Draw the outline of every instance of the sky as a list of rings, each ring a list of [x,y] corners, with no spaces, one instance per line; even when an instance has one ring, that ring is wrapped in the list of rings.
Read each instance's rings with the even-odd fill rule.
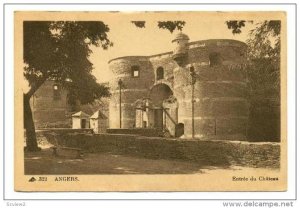
[[[172,51],[173,47],[171,42],[173,38],[179,31],[175,30],[172,35],[168,30],[159,29],[157,26],[157,21],[176,20],[182,20],[186,22],[182,32],[188,35],[191,41],[194,41],[210,39],[233,39],[243,41],[245,42],[248,36],[248,31],[256,25],[248,23],[243,29],[241,34],[233,35],[231,30],[228,29],[225,23],[227,16],[222,13],[221,14],[215,13],[204,14],[199,12],[195,13],[164,13],[160,12],[153,13],[115,13],[112,15],[99,15],[98,19],[108,25],[110,29],[108,36],[110,40],[115,44],[107,50],[94,47],[91,48],[93,52],[90,57],[90,61],[93,63],[94,67],[93,73],[99,83],[109,81],[113,73],[108,68],[108,60],[123,56],[130,56],[141,55],[143,56],[152,55],[165,52]],[[146,28],[138,28],[130,21],[146,21]]]

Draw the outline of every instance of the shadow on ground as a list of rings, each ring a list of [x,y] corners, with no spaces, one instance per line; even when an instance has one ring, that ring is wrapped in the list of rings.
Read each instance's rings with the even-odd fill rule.
[[[152,159],[129,156],[118,155],[111,153],[85,153],[82,159],[73,159],[53,156],[51,148],[46,148],[39,152],[25,152],[25,174],[29,175],[48,174],[200,174],[205,173],[205,170],[212,169],[231,169],[230,165],[226,164],[217,166],[214,164],[209,165],[206,161],[205,164],[173,159]]]
[[[209,141],[172,139],[141,137],[137,136],[101,134],[97,135],[87,134],[55,134],[51,131],[38,134],[38,144],[43,150],[39,152],[25,152],[25,174],[131,174],[202,174],[210,172],[242,169],[246,170],[247,168],[255,171],[261,169],[279,169],[280,165],[280,145],[271,143],[258,143],[215,141]],[[59,157],[54,156],[51,149],[52,146],[72,148],[79,148],[85,152],[82,159],[75,159]]]

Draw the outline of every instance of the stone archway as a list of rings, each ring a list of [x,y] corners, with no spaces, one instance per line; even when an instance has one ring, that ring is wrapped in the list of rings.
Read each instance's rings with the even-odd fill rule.
[[[163,83],[159,83],[159,84],[153,86],[150,91],[149,96],[149,97],[152,102],[155,108],[156,107],[161,108],[164,100],[168,99],[172,94],[173,96],[173,92],[172,90],[167,84]]]
[[[159,129],[161,129],[170,134],[170,136],[175,136],[175,131],[178,119],[178,106],[176,98],[174,97],[172,89],[166,84],[162,83],[158,83],[160,84],[155,85],[152,87],[149,95],[149,99],[151,100],[152,104],[152,115],[153,127]],[[174,106],[173,100],[174,101],[176,102]]]

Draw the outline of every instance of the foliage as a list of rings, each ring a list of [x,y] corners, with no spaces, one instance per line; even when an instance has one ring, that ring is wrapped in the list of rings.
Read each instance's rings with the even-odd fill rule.
[[[163,29],[165,29],[171,32],[172,34],[177,28],[177,30],[182,31],[182,30],[185,25],[185,21],[158,21],[157,24],[158,28]],[[145,28],[146,26],[146,22],[144,21],[132,21],[132,22],[136,27],[141,28]]]
[[[100,21],[90,21],[86,22],[80,21],[59,21],[55,22],[45,21],[24,21],[23,26],[23,33],[24,49],[23,53],[24,65],[24,76],[28,81],[30,88],[28,92],[23,95],[24,109],[24,127],[26,130],[26,151],[39,151],[40,149],[37,144],[35,129],[30,103],[30,98],[46,80],[53,80],[59,83],[68,90],[68,100],[71,104],[75,104],[78,99],[83,104],[92,102],[97,98],[105,96],[109,96],[109,92],[108,88],[97,83],[95,77],[91,74],[93,66],[89,59],[91,52],[90,46],[100,46],[105,49],[112,45],[107,35],[109,31],[109,27]]]
[[[281,22],[276,20],[277,21],[274,20],[270,21],[264,21],[257,24],[255,28],[250,31],[249,36],[250,36],[248,40],[247,41],[249,48],[250,57],[256,58],[263,57],[267,57],[276,59],[276,61],[279,61],[280,55],[280,38]]]
[[[185,26],[185,22],[183,21],[159,21],[158,23],[158,27],[162,29],[166,29],[170,31],[172,34],[175,29],[176,29],[180,31],[182,31],[183,27]]]
[[[251,90],[250,94],[251,100],[251,102],[258,103],[262,102],[262,100],[267,98],[266,95],[273,98],[279,102],[280,98],[280,71],[278,66],[274,65],[273,59],[269,58],[264,58],[262,59],[254,59],[249,63],[245,69],[249,80],[249,85]]]
[[[261,58],[265,57],[270,58],[280,58],[280,37],[281,25],[281,21],[277,20],[268,20],[256,23],[255,28],[249,32],[249,37],[247,41],[248,46],[249,50],[249,58]],[[228,29],[231,29],[233,34],[238,34],[242,32],[241,28],[245,27],[246,20],[235,20],[231,21],[226,21]],[[246,21],[249,23],[253,24],[253,21]]]
[[[96,46],[100,46],[105,49],[112,45],[107,35],[109,31],[109,27],[102,22],[98,21],[91,22],[73,21],[45,22],[46,21],[24,21],[24,62],[26,65],[24,68],[24,76],[28,81],[31,88],[34,93],[43,82],[48,79],[54,80],[62,84],[62,86],[68,89],[70,94],[70,102],[74,102],[75,99],[79,99],[83,103],[89,103],[102,96],[109,96],[108,88],[101,85],[96,82],[96,78],[91,74],[93,66],[89,60],[89,56],[92,52],[89,47],[92,45]]]
[[[281,22],[277,20],[260,21],[254,25],[254,29],[250,30],[246,41],[248,48],[248,60],[245,71],[249,81],[249,99],[250,105],[248,137],[249,138],[254,141],[264,140],[275,141],[280,141],[280,63],[280,42]],[[227,21],[226,23],[228,28],[232,30],[233,34],[237,34],[242,32],[242,28],[246,26],[246,21],[241,20],[239,21]],[[247,21],[247,24],[252,23],[254,22]]]
[[[145,26],[146,22],[144,21],[132,21],[132,22],[136,27],[141,28],[145,28]]]
[[[270,88],[271,89],[276,88],[279,96],[280,82],[280,41],[281,21],[277,20],[270,20],[256,23],[255,28],[249,31],[249,37],[246,42],[248,47],[248,59],[252,61],[250,63],[252,70],[248,70],[249,77],[253,76],[252,80],[256,85],[260,85],[262,89],[263,88]],[[232,29],[232,34],[241,33],[241,28],[245,26],[246,20],[235,21],[227,21],[226,23],[228,28]],[[253,24],[253,21],[247,21],[249,23]],[[264,79],[265,80],[262,82],[258,80]],[[268,82],[268,87],[266,85]],[[254,75],[257,74],[257,76]]]
[[[240,34],[242,32],[241,28],[244,27],[245,27],[245,22],[247,21],[243,20],[237,21],[238,20],[234,20],[232,21],[226,21],[226,22],[228,29],[232,29],[232,33],[235,34]]]

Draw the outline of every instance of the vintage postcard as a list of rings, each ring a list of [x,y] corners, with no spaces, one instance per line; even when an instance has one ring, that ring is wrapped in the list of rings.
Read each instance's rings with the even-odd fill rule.
[[[287,135],[286,82],[287,61],[286,12],[203,12],[197,11],[133,12],[65,12],[17,11],[14,16],[15,50],[15,191],[287,191]]]

